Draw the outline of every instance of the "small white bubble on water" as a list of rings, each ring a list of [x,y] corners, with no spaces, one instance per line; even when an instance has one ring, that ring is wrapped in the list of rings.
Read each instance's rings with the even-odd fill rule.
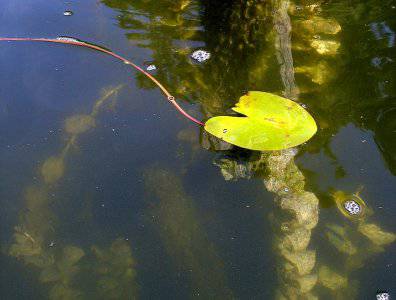
[[[352,200],[351,200],[344,203],[344,207],[348,212],[351,215],[355,215],[360,214],[361,210],[361,209],[360,205],[356,202]]]
[[[78,40],[70,37],[66,37],[60,36],[56,38],[57,40],[69,42],[79,42]]]
[[[148,71],[152,71],[157,69],[157,67],[153,64],[149,65],[146,69]]]
[[[385,292],[380,292],[382,293],[378,293],[376,296],[376,299],[379,300],[389,300],[390,298],[390,297],[389,293]]]
[[[211,55],[210,53],[204,50],[196,50],[191,54],[191,58],[192,58],[198,62],[201,63],[209,59]]]

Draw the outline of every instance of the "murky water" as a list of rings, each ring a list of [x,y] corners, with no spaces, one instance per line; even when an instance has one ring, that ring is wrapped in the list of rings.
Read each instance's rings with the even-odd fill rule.
[[[1,0],[0,5],[0,37],[72,37],[106,47],[149,69],[176,97],[178,101],[189,113],[202,120],[221,114],[229,114],[232,106],[246,90],[261,90],[283,95],[303,105],[316,119],[319,129],[314,138],[296,149],[262,153],[243,150],[218,141],[178,114],[149,80],[126,65],[102,53],[73,46],[28,43],[0,42],[0,209],[1,223],[0,294],[2,299],[373,299],[381,291],[396,296],[395,220],[396,206],[396,114],[395,61],[396,1],[295,1],[117,0],[57,1],[29,0],[25,1]],[[201,64],[190,56],[199,49],[210,53]]]

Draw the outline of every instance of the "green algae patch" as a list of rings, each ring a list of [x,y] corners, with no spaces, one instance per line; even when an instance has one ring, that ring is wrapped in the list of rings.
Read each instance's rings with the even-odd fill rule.
[[[209,119],[205,124],[205,130],[217,137],[227,142],[243,148],[262,151],[269,150],[280,150],[290,148],[301,144],[307,141],[316,133],[317,129],[315,121],[312,117],[303,107],[292,101],[276,95],[268,93],[256,91],[251,91],[246,95],[242,96],[237,104],[233,108],[234,111],[243,115],[242,117],[224,116],[219,116]]]
[[[87,115],[77,114],[79,115],[74,115],[70,117],[65,120],[65,131],[69,134],[74,135],[78,135],[85,132],[94,127],[95,127],[95,119],[91,115]]]
[[[200,221],[200,215],[198,210],[194,204],[194,200],[185,191],[181,178],[176,174],[170,170],[159,165],[154,165],[145,169],[143,177],[145,182],[146,190],[157,202],[151,210],[150,215],[156,216],[158,223],[158,231],[167,253],[174,261],[177,271],[181,274],[188,270],[193,292],[199,291],[199,297],[192,297],[202,299],[235,299],[233,292],[228,286],[224,263],[218,251],[215,246],[210,240]]]
[[[97,261],[94,271],[98,277],[97,286],[97,293],[103,297],[103,299],[138,299],[139,287],[136,280],[136,262],[132,254],[131,247],[127,241],[118,237],[106,250],[95,245],[91,248],[96,257]]]
[[[44,162],[41,168],[41,174],[43,178],[45,183],[50,184],[54,183],[60,179],[63,176],[65,167],[64,160],[62,156],[51,156]]]

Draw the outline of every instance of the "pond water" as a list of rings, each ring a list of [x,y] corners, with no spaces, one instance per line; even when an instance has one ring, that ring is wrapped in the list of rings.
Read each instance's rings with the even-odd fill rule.
[[[205,120],[216,115],[228,114],[241,95],[250,90],[266,91],[287,97],[306,107],[318,123],[318,133],[305,144],[290,150],[260,153],[237,148],[215,139],[179,114],[148,79],[128,66],[100,52],[73,46],[23,42],[0,42],[0,246],[0,294],[3,299],[375,299],[380,291],[396,297],[395,217],[396,173],[396,1],[296,1],[122,0],[84,1],[2,0],[0,4],[0,37],[72,37],[109,48],[149,70],[172,93],[183,108],[198,119]],[[200,64],[190,57],[196,49],[210,52],[210,58]],[[345,207],[357,204],[357,215],[350,215]]]

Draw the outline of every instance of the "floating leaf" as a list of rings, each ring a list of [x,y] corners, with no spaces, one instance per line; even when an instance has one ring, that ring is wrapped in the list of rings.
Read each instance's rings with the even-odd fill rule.
[[[279,150],[289,148],[303,143],[308,140],[316,133],[317,127],[315,122],[311,115],[303,108],[295,102],[273,94],[263,92],[253,91],[239,98],[241,99],[232,110],[244,115],[245,117],[220,116],[209,119],[205,125],[205,130],[219,138],[229,143],[245,148],[253,150]]]

